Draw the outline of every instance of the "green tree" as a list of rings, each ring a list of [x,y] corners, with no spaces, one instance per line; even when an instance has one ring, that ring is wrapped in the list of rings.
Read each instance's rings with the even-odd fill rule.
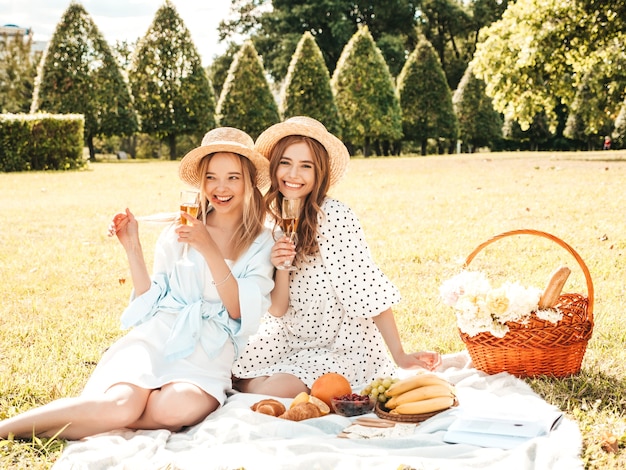
[[[219,98],[224,84],[226,80],[230,66],[236,54],[240,50],[241,46],[233,42],[229,42],[227,49],[224,53],[214,58],[214,59],[208,68],[208,75],[212,84],[216,102]]]
[[[530,124],[527,128],[523,128],[515,120],[504,118],[503,133],[504,138],[510,140],[521,143],[523,149],[537,151],[545,148],[545,144],[555,135],[551,132],[547,117],[544,113],[540,113],[532,119]]]
[[[334,93],[342,127],[342,138],[350,144],[362,147],[364,156],[370,156],[370,144],[376,142],[395,142],[402,138],[402,122],[400,106],[389,70],[380,51],[377,47],[367,26],[361,26],[345,46],[331,80],[331,85]]]
[[[340,132],[338,111],[330,84],[330,76],[320,50],[311,34],[306,31],[301,39],[292,58],[283,89],[280,111],[283,119],[293,116],[306,115],[314,118],[324,123],[329,132],[338,135]]]
[[[425,0],[421,1],[420,31],[429,41],[437,53],[441,66],[445,73],[450,87],[455,89],[471,57],[473,50],[472,35],[475,25],[468,7],[463,3],[456,0]]]
[[[321,50],[328,69],[332,73],[345,45],[357,30],[359,25],[367,25],[372,35],[377,41],[385,35],[401,37],[405,48],[412,49],[416,41],[415,22],[417,7],[417,0],[326,0],[320,3],[308,0],[271,0],[271,9],[267,8],[270,0],[232,0],[233,20],[223,21],[219,27],[221,39],[236,36],[251,37],[257,50],[263,58],[265,66],[277,83],[285,77],[291,57],[303,33],[310,32]],[[387,52],[397,59],[398,49],[386,46],[383,51],[386,57]],[[392,41],[386,39],[385,45],[391,45]],[[400,69],[402,62],[395,68]]]
[[[495,108],[507,118],[518,122],[525,130],[539,113],[544,113],[551,131],[555,131],[559,121],[558,110],[563,105],[583,117],[583,126],[590,128],[600,128],[606,116],[615,117],[621,104],[626,83],[623,66],[626,52],[622,46],[626,40],[625,20],[616,13],[624,10],[623,1],[600,2],[593,0],[570,2],[562,0],[519,0],[507,9],[501,19],[483,30],[473,59],[474,73],[485,81],[487,94],[493,98]],[[597,111],[598,101],[591,103],[575,99],[582,86],[598,92],[598,100],[610,96]]]
[[[157,10],[153,21],[145,35],[140,40],[135,50],[129,77],[137,111],[141,119],[141,128],[143,132],[154,135],[168,143],[171,160],[177,159],[176,138],[180,135],[201,135],[215,126],[215,101],[210,83],[190,34],[170,0],[166,0],[163,6]]]
[[[124,80],[109,46],[89,15],[79,3],[72,2],[63,15],[56,28],[43,59],[43,64],[37,78],[32,109],[54,113],[70,113],[83,114],[85,119],[84,130],[85,140],[89,149],[90,159],[95,160],[94,137],[99,136],[122,135],[130,134],[136,130],[137,122],[127,84]]]
[[[626,99],[622,104],[619,112],[614,124],[614,128],[612,134],[613,144],[613,148],[617,147],[621,147],[623,148],[626,143]]]
[[[31,107],[35,80],[37,73],[37,66],[42,54],[39,52],[35,54],[31,54],[32,38],[31,34],[24,38],[10,38],[5,34],[0,40],[0,113],[28,113]]]
[[[416,141],[421,144],[421,154],[426,156],[428,139],[445,139],[456,140],[458,133],[458,124],[452,102],[452,94],[435,50],[427,39],[423,38],[408,58],[398,79],[398,89],[402,111],[402,123],[405,139]]]
[[[474,76],[470,66],[466,71],[452,97],[453,107],[459,123],[459,138],[463,141],[463,145],[471,154],[477,147],[490,146],[502,138],[502,129],[503,121],[500,114],[495,111],[491,99],[486,95],[484,82]]]
[[[217,113],[218,121],[221,126],[230,126],[240,128],[256,139],[261,132],[271,125],[280,121],[278,108],[269,86],[261,60],[252,42],[247,40],[233,59],[217,105]]]
[[[614,124],[615,116],[608,115],[603,112],[606,111],[608,95],[605,85],[589,75],[583,79],[577,90],[570,108],[564,132],[565,137],[575,140],[585,142],[588,150],[594,149],[601,145],[605,135],[610,134]]]

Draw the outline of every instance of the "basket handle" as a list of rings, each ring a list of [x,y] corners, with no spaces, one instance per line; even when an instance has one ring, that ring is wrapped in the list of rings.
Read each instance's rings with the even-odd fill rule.
[[[470,263],[482,249],[494,242],[508,236],[519,235],[534,235],[546,238],[556,243],[568,251],[575,259],[581,268],[586,280],[588,301],[588,313],[591,318],[593,312],[594,292],[592,280],[588,269],[585,263],[576,251],[572,247],[562,240],[555,236],[546,232],[530,229],[520,229],[502,233],[494,236],[477,246],[467,257],[464,264],[464,268],[468,267]]]

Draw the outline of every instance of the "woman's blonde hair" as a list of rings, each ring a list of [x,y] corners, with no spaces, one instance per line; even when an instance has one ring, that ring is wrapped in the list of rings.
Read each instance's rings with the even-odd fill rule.
[[[261,192],[256,186],[257,172],[256,168],[252,162],[247,158],[237,154],[232,154],[238,156],[242,166],[242,172],[244,184],[244,197],[242,222],[231,238],[234,255],[235,260],[247,249],[263,230],[265,217],[265,209]],[[200,186],[201,198],[201,210],[199,216],[206,223],[206,215],[209,209],[208,204],[208,197],[204,189],[204,179],[202,178]],[[210,154],[203,158],[200,163],[200,174],[203,178],[207,174],[210,161],[214,154]]]
[[[302,211],[297,230],[298,240],[296,249],[298,259],[304,256],[310,256],[317,253],[318,247],[316,239],[318,231],[318,217],[323,215],[321,206],[326,196],[330,186],[330,175],[329,156],[324,146],[314,138],[298,135],[293,135],[285,137],[278,141],[271,151],[269,157],[270,165],[269,169],[271,184],[265,198],[266,209],[277,225],[281,222],[281,207],[283,196],[278,189],[278,182],[276,176],[276,171],[281,159],[284,155],[286,148],[295,143],[306,142],[312,154],[315,179],[312,191],[306,196],[302,206]]]

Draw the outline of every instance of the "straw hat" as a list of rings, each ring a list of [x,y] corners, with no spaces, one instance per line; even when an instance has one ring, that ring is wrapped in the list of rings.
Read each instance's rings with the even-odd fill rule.
[[[206,133],[201,142],[201,146],[193,149],[184,156],[180,163],[179,174],[181,180],[193,187],[199,188],[203,179],[199,172],[200,170],[199,163],[205,156],[219,152],[228,152],[237,154],[248,158],[255,166],[257,170],[257,180],[256,184],[258,188],[263,189],[269,186],[269,162],[264,156],[254,149],[254,143],[252,138],[248,134],[241,130],[230,127],[220,127],[212,130]]]
[[[312,118],[305,116],[296,116],[288,119],[281,123],[275,124],[264,131],[257,139],[255,143],[255,148],[268,159],[272,150],[279,140],[286,136],[295,135],[307,136],[316,140],[325,148],[329,155],[330,177],[330,184],[331,186],[338,182],[345,173],[350,159],[349,152],[343,142],[328,131],[322,123]]]

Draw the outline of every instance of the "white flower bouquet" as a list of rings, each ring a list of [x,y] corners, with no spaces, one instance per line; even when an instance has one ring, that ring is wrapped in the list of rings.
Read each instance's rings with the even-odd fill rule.
[[[562,313],[557,309],[539,309],[539,301],[542,295],[542,290],[531,287],[525,287],[516,282],[506,282],[499,287],[494,288],[484,273],[476,271],[469,271],[465,270],[442,284],[440,288],[440,294],[444,303],[454,308],[456,313],[458,327],[460,331],[470,336],[474,336],[482,332],[487,332],[498,338],[503,338],[509,331],[508,321],[525,325],[533,314],[539,319],[555,323],[562,319]]]

